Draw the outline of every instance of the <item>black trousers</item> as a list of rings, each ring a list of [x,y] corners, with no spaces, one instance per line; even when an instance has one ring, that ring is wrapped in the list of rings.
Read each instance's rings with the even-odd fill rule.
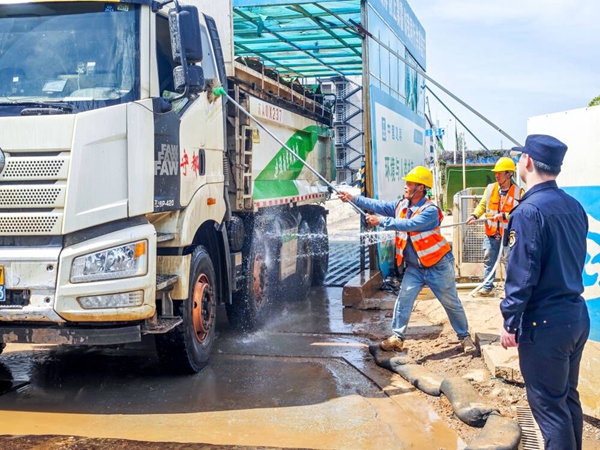
[[[535,327],[522,330],[519,334],[519,358],[521,370],[525,383],[528,401],[534,417],[545,439],[545,448],[555,450],[582,450],[583,415],[577,387],[582,353],[590,332],[590,321],[586,310],[584,316],[577,322],[566,325],[545,328]]]

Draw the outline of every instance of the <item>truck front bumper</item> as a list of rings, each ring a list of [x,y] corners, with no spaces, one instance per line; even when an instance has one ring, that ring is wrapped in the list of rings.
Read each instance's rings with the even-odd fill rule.
[[[0,265],[4,266],[6,290],[25,290],[30,299],[26,305],[0,305],[0,329],[6,322],[40,322],[61,324],[74,323],[94,323],[102,327],[104,323],[142,321],[153,316],[155,312],[156,261],[156,230],[151,224],[144,224],[104,234],[67,247],[0,247]],[[113,247],[127,244],[145,239],[147,246],[148,269],[146,274],[134,277],[97,281],[73,283],[70,278],[73,261],[77,257]],[[123,293],[137,293],[142,300],[135,306],[84,308],[78,300],[80,297],[117,295]]]
[[[94,345],[110,345],[137,342],[141,341],[141,327],[137,325],[119,327],[103,328],[69,328],[61,326],[44,326],[40,325],[36,326],[26,325],[21,326],[17,325],[8,324],[0,327],[0,342],[7,343],[40,344]]]

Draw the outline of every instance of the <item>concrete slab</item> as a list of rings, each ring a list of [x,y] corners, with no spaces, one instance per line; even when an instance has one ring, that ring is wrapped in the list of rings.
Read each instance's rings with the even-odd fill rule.
[[[397,296],[396,294],[387,291],[379,290],[373,296],[369,298],[365,298],[360,302],[354,305],[353,304],[353,308],[362,309],[372,309],[389,310],[393,310]]]
[[[380,286],[368,296],[360,299],[360,295],[366,295],[370,293],[367,290],[363,293],[356,291],[354,287],[350,287],[347,284],[344,288],[344,306],[348,306],[352,308],[370,310],[368,309],[390,310],[394,309],[397,294],[386,290],[381,290],[381,286]],[[424,287],[417,297],[417,301],[426,300],[435,300],[436,298],[432,291],[428,287]]]
[[[417,300],[436,300],[435,296],[429,287],[424,287],[421,291],[417,297]]]
[[[474,341],[477,347],[481,349],[483,346],[501,342],[500,341],[500,336],[497,334],[485,333],[474,331],[473,336]]]
[[[380,271],[366,270],[350,280],[344,287],[343,291],[342,300],[344,306],[354,306],[360,303],[363,299],[373,297],[380,289],[383,283],[383,277]]]
[[[459,298],[460,298],[468,318],[470,327],[474,332],[484,334],[499,335],[503,323],[503,319],[499,305],[501,300],[498,298],[473,298],[468,296],[469,291],[459,291]]]
[[[600,380],[598,376],[598,367],[600,364],[600,342],[591,340],[588,340],[584,349],[580,370],[579,386],[578,388],[583,407],[584,413],[596,418],[600,418]]]
[[[504,379],[511,382],[523,383],[524,381],[519,366],[519,358],[517,348],[503,349],[499,344],[493,344],[491,345],[486,345],[481,348],[482,355],[487,366],[493,376]]]

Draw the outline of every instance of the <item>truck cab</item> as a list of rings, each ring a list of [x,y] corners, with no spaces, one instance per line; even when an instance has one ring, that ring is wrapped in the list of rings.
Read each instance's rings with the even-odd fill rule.
[[[204,77],[219,77],[213,42],[202,13],[180,22],[181,10],[157,10],[157,5],[149,2],[109,3],[71,1],[0,4],[0,113],[2,168],[0,175],[0,297],[0,331],[3,342],[110,344],[139,341],[143,333],[168,333],[185,321],[175,298],[187,299],[193,289],[188,281],[197,252],[214,267],[206,267],[197,310],[189,313],[193,336],[202,347],[214,333],[211,322],[217,300],[229,297],[229,268],[225,221],[227,209],[223,170],[225,137],[222,99],[208,100]],[[187,32],[187,48],[174,55],[171,42],[179,45]],[[207,359],[206,355],[191,364],[197,369]],[[194,28],[174,31],[174,23]]]
[[[126,2],[65,1],[61,2],[0,1],[0,274],[0,343],[45,343],[83,345],[121,344],[140,341],[143,335],[154,335],[160,358],[178,372],[195,373],[207,363],[215,336],[217,306],[225,302],[230,323],[240,328],[257,328],[279,286],[299,285],[304,299],[313,280],[323,281],[327,266],[326,210],[317,204],[327,197],[327,190],[305,175],[301,165],[277,146],[269,149],[248,120],[213,92],[220,86],[292,137],[287,142],[324,167],[331,167],[329,136],[323,106],[285,86],[294,105],[271,105],[268,90],[255,91],[257,74],[238,64],[239,76],[234,76],[231,5],[197,0],[195,5],[141,0]],[[297,104],[310,105],[311,116],[299,114]]]

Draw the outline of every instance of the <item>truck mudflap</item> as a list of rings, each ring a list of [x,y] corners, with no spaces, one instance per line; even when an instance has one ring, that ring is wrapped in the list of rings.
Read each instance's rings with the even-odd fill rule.
[[[0,342],[7,343],[50,344],[83,345],[108,345],[140,342],[142,333],[140,325],[131,325],[129,326],[106,328],[69,328],[57,326],[42,326],[38,327],[24,326],[1,326],[0,331]]]

